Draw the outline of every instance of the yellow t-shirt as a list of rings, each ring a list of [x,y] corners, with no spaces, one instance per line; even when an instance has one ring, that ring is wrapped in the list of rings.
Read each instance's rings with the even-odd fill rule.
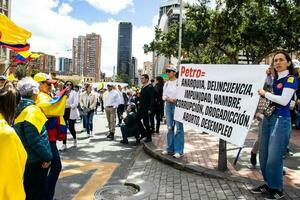
[[[23,185],[23,177],[27,156],[26,150],[25,150],[21,141],[17,135],[13,128],[10,127],[4,118],[0,112],[0,200],[25,200],[25,193]]]

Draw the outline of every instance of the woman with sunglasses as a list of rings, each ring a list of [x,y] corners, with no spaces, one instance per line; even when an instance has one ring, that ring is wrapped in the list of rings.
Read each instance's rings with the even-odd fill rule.
[[[176,102],[177,79],[176,76],[177,69],[173,66],[170,66],[166,68],[166,73],[168,74],[169,80],[164,84],[163,91],[163,99],[165,102],[165,113],[167,124],[168,131],[167,134],[167,148],[161,153],[164,155],[169,154],[173,155],[174,158],[179,158],[183,155],[184,145],[184,133],[183,124],[180,122],[174,120],[174,114]],[[176,125],[176,131],[174,131],[175,127]]]
[[[69,88],[68,97],[66,102],[66,106],[65,110],[64,119],[73,138],[73,146],[76,147],[77,147],[77,140],[76,136],[75,123],[78,118],[79,118],[78,103],[78,96],[76,92],[74,90],[74,86],[72,82],[70,81],[66,81],[64,85],[64,88]],[[63,144],[60,150],[62,151],[67,149],[67,137],[63,140]]]

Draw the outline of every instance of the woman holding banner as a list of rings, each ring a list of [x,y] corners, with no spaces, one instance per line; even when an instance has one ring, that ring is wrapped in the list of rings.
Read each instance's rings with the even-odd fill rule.
[[[294,94],[298,86],[298,80],[293,73],[293,64],[291,58],[287,53],[280,51],[275,54],[273,58],[273,64],[275,71],[275,75],[273,85],[273,94],[262,89],[258,90],[259,95],[273,102],[275,109],[273,113],[268,117],[265,113],[262,123],[262,128],[260,150],[259,154],[260,166],[264,180],[267,183],[252,190],[252,193],[260,193],[269,195],[264,199],[279,199],[283,198],[283,157],[285,154],[291,131],[291,121],[289,105]]]
[[[168,81],[164,84],[163,91],[163,99],[165,102],[165,113],[168,130],[167,135],[167,148],[161,153],[164,155],[168,154],[172,154],[174,158],[179,158],[183,155],[184,145],[184,133],[183,124],[180,122],[174,120],[174,114],[176,102],[176,90],[177,88],[176,67],[172,66],[170,66],[166,68],[166,73],[167,73],[169,77],[169,81]],[[174,132],[174,131],[176,125],[176,132]]]

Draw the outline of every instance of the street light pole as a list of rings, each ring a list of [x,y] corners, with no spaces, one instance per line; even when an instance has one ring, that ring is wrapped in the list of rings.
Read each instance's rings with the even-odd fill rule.
[[[177,70],[179,70],[179,67],[181,63],[181,56],[182,40],[182,22],[183,16],[182,18],[183,8],[183,4],[182,0],[180,0],[180,9],[179,24],[179,37],[178,52],[178,57]]]

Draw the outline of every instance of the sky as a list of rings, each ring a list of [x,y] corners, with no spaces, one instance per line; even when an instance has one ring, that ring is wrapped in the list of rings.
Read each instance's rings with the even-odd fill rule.
[[[31,51],[38,52],[38,51],[53,55],[57,57],[67,57],[72,58],[72,39],[81,35],[85,35],[93,32],[101,35],[102,39],[101,58],[101,71],[105,73],[110,77],[113,73],[113,66],[117,66],[118,23],[124,21],[133,23],[133,44],[132,55],[138,58],[138,68],[143,68],[143,61],[152,61],[152,54],[145,55],[143,51],[143,45],[151,42],[154,37],[154,27],[157,23],[158,19],[159,8],[161,0],[12,0],[11,13],[11,17],[14,22],[32,33],[29,42],[31,46]]]

